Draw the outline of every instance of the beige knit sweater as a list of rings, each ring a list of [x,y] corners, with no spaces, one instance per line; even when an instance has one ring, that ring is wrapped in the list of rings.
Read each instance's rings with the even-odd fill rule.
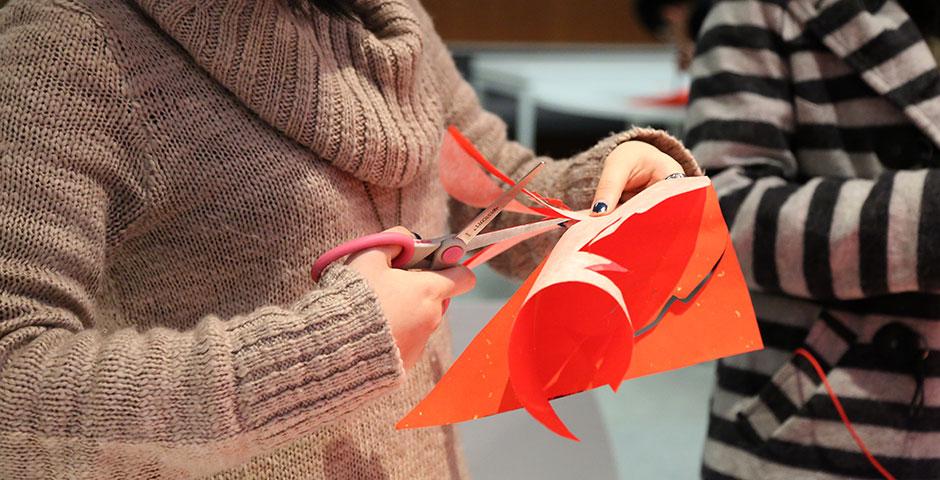
[[[470,88],[459,76],[424,10],[405,0],[351,1],[353,17],[297,17],[275,0],[14,0],[0,11],[0,478],[186,478],[219,473],[219,478],[444,478],[465,476],[452,427],[395,432],[393,423],[431,387],[449,363],[447,327],[433,337],[419,365],[405,375],[387,325],[367,284],[347,267],[334,267],[317,286],[308,278],[312,259],[337,243],[401,223],[428,237],[448,231],[447,197],[436,181],[436,159],[444,127],[453,122],[507,173],[522,171],[533,159],[532,153],[506,140],[504,124],[481,110]],[[635,130],[614,136],[574,159],[551,163],[534,187],[582,207],[588,202],[602,160],[616,144],[633,137],[648,140],[696,171],[690,155],[673,139],[652,130]],[[502,268],[524,274],[553,239],[543,238],[532,248],[518,248],[501,261]],[[454,207],[450,219],[459,225],[475,212]]]

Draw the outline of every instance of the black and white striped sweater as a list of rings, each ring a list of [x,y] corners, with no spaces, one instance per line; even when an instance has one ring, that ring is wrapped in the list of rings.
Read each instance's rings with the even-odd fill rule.
[[[702,472],[704,478],[880,478],[850,437],[814,370],[793,350],[803,346],[819,359],[856,429],[880,462],[898,478],[940,478],[940,122],[940,69],[912,19],[892,0],[724,0],[717,3],[704,23],[695,60],[687,139],[698,161],[712,173],[744,273],[752,289],[766,350],[720,361]]]

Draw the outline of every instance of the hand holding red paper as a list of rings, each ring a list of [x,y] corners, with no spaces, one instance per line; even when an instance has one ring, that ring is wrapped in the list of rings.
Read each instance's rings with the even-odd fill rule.
[[[569,219],[569,228],[539,267],[469,345],[430,393],[398,423],[398,428],[413,428],[454,423],[522,408],[558,435],[575,438],[551,407],[549,400],[608,384],[616,390],[621,381],[762,348],[762,344],[747,290],[714,192],[707,177],[692,177],[656,183],[614,210],[610,215],[596,217],[566,209],[561,203],[524,190],[538,207],[529,207],[513,201],[506,209],[551,218]],[[502,191],[490,175],[509,184],[513,182],[478,153],[455,129],[451,129],[441,153],[441,180],[450,195],[468,205],[483,207]],[[522,236],[488,247],[464,263],[469,266],[478,265],[522,240]]]
[[[607,156],[592,203],[594,215],[606,214],[621,201],[625,201],[644,189],[671,176],[683,174],[683,169],[673,158],[648,143],[640,141],[628,141],[619,145]]]

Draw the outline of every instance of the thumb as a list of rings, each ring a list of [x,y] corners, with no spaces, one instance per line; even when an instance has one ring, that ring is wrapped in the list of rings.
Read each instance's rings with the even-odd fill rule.
[[[609,214],[616,208],[629,180],[635,175],[633,166],[634,162],[619,158],[609,158],[605,163],[595,191],[594,199],[591,207],[592,215],[597,216]]]

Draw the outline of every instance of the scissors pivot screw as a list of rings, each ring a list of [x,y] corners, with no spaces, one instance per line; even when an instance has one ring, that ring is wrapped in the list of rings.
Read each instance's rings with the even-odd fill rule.
[[[451,246],[445,250],[441,257],[444,262],[448,264],[457,264],[464,254],[464,250],[458,246]]]

